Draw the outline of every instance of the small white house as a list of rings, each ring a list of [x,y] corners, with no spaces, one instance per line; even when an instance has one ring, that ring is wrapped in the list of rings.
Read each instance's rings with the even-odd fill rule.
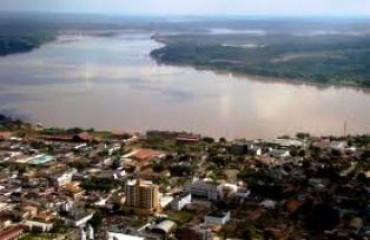
[[[24,226],[25,224],[31,232],[33,229],[37,229],[43,232],[49,232],[53,228],[53,224],[51,223],[47,223],[36,221],[31,220],[27,220],[24,222]]]
[[[267,199],[263,201],[259,204],[259,205],[265,208],[270,209],[274,209],[276,206],[276,202],[272,200],[268,199]]]
[[[121,233],[107,232],[106,236],[106,240],[144,240],[144,238],[132,235]]]
[[[72,181],[73,175],[77,173],[77,171],[76,169],[72,169],[72,170],[64,172],[58,175],[52,177],[53,180],[55,185],[60,186],[64,186],[68,184]]]
[[[289,150],[279,149],[270,149],[269,154],[268,152],[269,156],[279,158],[286,158],[290,156],[290,152]]]
[[[226,212],[215,211],[215,212],[210,213],[209,215],[205,216],[205,224],[214,225],[223,225],[230,221],[230,211]]]

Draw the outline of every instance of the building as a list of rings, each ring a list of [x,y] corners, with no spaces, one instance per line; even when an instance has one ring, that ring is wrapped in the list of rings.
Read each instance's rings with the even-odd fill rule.
[[[235,155],[243,155],[248,153],[249,149],[248,143],[245,141],[237,140],[232,143],[230,148],[230,152]]]
[[[144,238],[132,235],[122,233],[108,232],[107,231],[106,238],[105,240],[144,240]]]
[[[93,140],[93,137],[87,132],[82,132],[78,134],[77,134],[72,137],[72,140],[75,142],[89,142]]]
[[[0,133],[0,140],[10,139],[13,135],[13,134],[12,132],[2,131]]]
[[[226,212],[216,211],[206,215],[204,221],[205,219],[205,224],[214,225],[223,225],[230,221],[230,211]]]
[[[80,210],[73,210],[71,216],[70,215],[67,219],[67,223],[68,222],[70,226],[78,227],[82,227],[86,226],[89,221],[93,218],[94,214],[95,213],[90,211],[90,212],[84,210],[78,211]]]
[[[297,139],[289,139],[277,138],[279,139],[275,139],[263,141],[263,143],[275,146],[282,147],[304,147],[305,143],[303,140]]]
[[[176,141],[179,143],[196,143],[200,142],[202,138],[201,135],[195,134],[182,133],[180,134],[176,137]]]
[[[186,205],[191,203],[192,198],[190,193],[183,193],[185,194],[178,195],[174,197],[174,199],[171,204],[171,208],[178,211],[184,208]]]
[[[175,222],[168,220],[164,220],[153,227],[152,230],[153,232],[158,233],[164,236],[169,234],[170,232],[174,230],[176,226]]]
[[[289,150],[281,149],[270,149],[269,153],[268,154],[269,156],[277,158],[286,158],[290,156],[290,152]]]
[[[53,223],[49,222],[45,222],[34,220],[26,220],[24,223],[25,226],[27,226],[27,228],[29,231],[42,232],[50,232],[53,227]]]
[[[126,182],[125,187],[126,200],[125,204],[126,208],[132,209],[138,213],[147,214],[151,214],[158,211],[160,208],[160,201],[159,186],[154,184],[150,181],[146,181],[139,179],[134,180],[130,180]]]
[[[58,187],[64,186],[72,182],[73,175],[77,173],[77,170],[73,169],[73,170],[62,172],[58,174],[58,173],[51,177],[52,180],[54,185]]]
[[[212,239],[214,234],[213,234],[211,229],[209,226],[202,224],[198,225],[186,225],[177,230],[176,237],[180,240],[207,240]]]
[[[23,233],[24,229],[22,226],[13,226],[15,227],[10,227],[5,229],[0,232],[0,240],[15,240],[20,238]]]
[[[215,201],[219,200],[219,194],[222,188],[222,186],[216,183],[199,180],[192,183],[189,188],[190,193],[194,196],[206,198],[209,200]]]

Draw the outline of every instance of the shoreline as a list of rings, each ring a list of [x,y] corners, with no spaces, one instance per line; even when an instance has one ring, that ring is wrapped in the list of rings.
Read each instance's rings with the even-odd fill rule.
[[[220,69],[215,68],[211,66],[196,66],[190,63],[179,63],[168,61],[164,61],[156,57],[153,53],[155,51],[160,50],[170,45],[165,41],[153,35],[151,39],[156,42],[164,45],[160,48],[157,48],[152,50],[149,55],[157,64],[162,65],[169,66],[186,67],[190,67],[198,71],[210,71],[216,74],[227,75],[232,74],[239,78],[246,78],[253,81],[255,80],[260,81],[266,82],[277,83],[281,82],[296,85],[304,85],[316,87],[319,89],[323,89],[332,87],[339,88],[348,88],[368,94],[370,94],[370,87],[365,86],[350,84],[344,84],[343,82],[333,83],[323,83],[302,79],[282,78],[271,76],[258,75],[249,73],[231,71]]]
[[[163,61],[159,59],[152,54],[154,51],[159,50],[167,46],[166,42],[152,35],[147,39],[163,45],[163,47],[152,49],[147,55],[159,65],[182,67],[190,67],[198,71],[209,71],[214,73],[218,75],[228,75],[232,74],[234,76],[231,78],[236,78],[242,80],[246,79],[252,81],[264,82],[273,83],[284,83],[291,84],[297,86],[303,85],[315,87],[319,89],[325,89],[333,87],[337,89],[352,89],[366,94],[370,94],[370,87],[358,85],[338,83],[321,83],[303,79],[283,78],[271,76],[267,76],[248,73],[236,72],[204,66],[196,66],[190,63],[178,63],[167,61]],[[14,52],[3,55],[0,55],[0,58],[6,58],[13,55],[20,55],[29,53],[37,50],[44,46],[52,43],[58,41],[60,37],[65,34],[58,34],[52,39],[42,43],[38,46],[19,52]],[[103,36],[86,33],[85,32],[85,36],[98,37],[108,38],[113,36]],[[114,36],[120,35],[121,34],[115,33]]]
[[[370,94],[370,87],[340,84],[328,83],[317,83],[301,79],[297,79],[281,78],[270,76],[257,75],[245,73],[231,72],[225,70],[209,68],[205,67],[197,67],[191,64],[170,63],[161,61],[151,56],[152,59],[157,62],[157,64],[166,66],[185,67],[189,67],[194,69],[197,71],[208,71],[213,73],[217,75],[221,75],[226,76],[232,74],[234,79],[246,80],[264,83],[269,83],[276,84],[283,83],[290,84],[296,86],[300,86],[304,85],[306,86],[315,87],[318,89],[326,89],[330,88],[343,89],[349,89],[353,90],[367,94]]]

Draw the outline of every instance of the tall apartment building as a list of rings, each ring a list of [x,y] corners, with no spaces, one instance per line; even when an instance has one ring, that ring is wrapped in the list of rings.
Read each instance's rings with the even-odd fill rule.
[[[158,185],[153,184],[151,181],[146,181],[139,179],[131,180],[126,182],[125,186],[126,202],[125,204],[126,208],[131,209],[140,214],[152,214],[160,209],[160,204],[159,189]]]

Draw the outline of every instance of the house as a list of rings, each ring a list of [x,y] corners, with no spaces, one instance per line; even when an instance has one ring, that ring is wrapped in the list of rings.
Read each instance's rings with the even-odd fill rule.
[[[5,229],[0,232],[0,240],[14,240],[19,239],[19,236],[20,238],[24,231],[24,230],[23,226],[17,225],[18,226],[9,227]]]
[[[13,209],[15,205],[13,204],[8,203],[4,202],[0,202],[0,212],[11,210]]]
[[[90,211],[86,211],[77,209],[72,211],[73,214],[67,220],[69,224],[75,227],[84,227],[92,218],[94,214],[94,212]]]
[[[304,142],[304,141],[297,139],[292,139],[276,138],[278,139],[267,140],[263,142],[266,144],[267,144],[280,147],[303,147],[305,145]]]
[[[214,225],[223,225],[230,221],[230,211],[226,212],[219,211],[215,211],[205,216],[204,220],[205,222],[205,224]]]
[[[89,142],[94,139],[93,138],[88,132],[83,132],[78,134],[77,134],[73,136],[72,140],[75,142]]]
[[[236,155],[243,155],[248,153],[249,149],[248,143],[245,141],[241,141],[239,140],[232,142],[230,149],[231,154]]]
[[[12,132],[2,131],[0,131],[0,140],[10,139],[13,135]]]
[[[175,222],[174,222],[170,220],[164,220],[157,224],[152,228],[152,232],[161,234],[162,235],[166,235],[173,231],[176,226]]]
[[[195,134],[182,133],[180,134],[176,137],[176,141],[179,143],[197,143],[202,140],[200,139],[202,138],[201,135]]]
[[[28,216],[32,216],[32,217],[37,215],[39,210],[38,207],[31,204],[24,204],[20,206],[21,211],[26,212]]]
[[[144,240],[144,238],[128,234],[121,233],[109,232],[108,232],[107,231],[105,240]]]
[[[78,182],[71,182],[66,185],[64,189],[66,193],[74,199],[80,198],[85,192],[86,191],[79,186],[81,184]]]
[[[180,228],[177,232],[176,237],[180,240],[207,240],[212,239],[214,234],[212,232],[211,228],[208,226],[204,224],[199,224],[201,225],[187,225]]]
[[[259,205],[265,208],[269,209],[273,209],[275,208],[277,203],[274,201],[269,199],[265,199],[267,200],[262,201]]]
[[[238,190],[238,186],[234,184],[227,183],[223,183],[222,185],[221,183],[219,190],[219,195],[220,199],[226,199],[231,197],[235,195]]]
[[[269,153],[268,154],[269,156],[279,158],[286,158],[290,156],[290,152],[289,150],[281,149],[270,149]]]
[[[331,141],[329,145],[329,148],[336,150],[345,150],[345,149],[347,146],[347,142],[343,141]]]
[[[54,174],[51,178],[54,185],[55,186],[59,187],[64,186],[72,182],[73,175],[77,173],[77,170],[75,169],[71,169],[73,170],[59,172],[59,173]]]
[[[124,156],[126,158],[130,158],[139,162],[139,163],[144,162],[146,162],[154,159],[155,158],[160,158],[165,156],[166,155],[162,152],[149,149],[137,149],[132,152]]]
[[[191,193],[184,193],[179,195],[178,195],[174,197],[174,199],[171,204],[171,208],[174,210],[180,211],[182,209],[188,204],[191,203],[192,198]]]
[[[25,226],[27,227],[28,231],[43,232],[47,232],[51,231],[53,227],[53,223],[49,222],[45,222],[34,220],[26,220],[24,223]]]

